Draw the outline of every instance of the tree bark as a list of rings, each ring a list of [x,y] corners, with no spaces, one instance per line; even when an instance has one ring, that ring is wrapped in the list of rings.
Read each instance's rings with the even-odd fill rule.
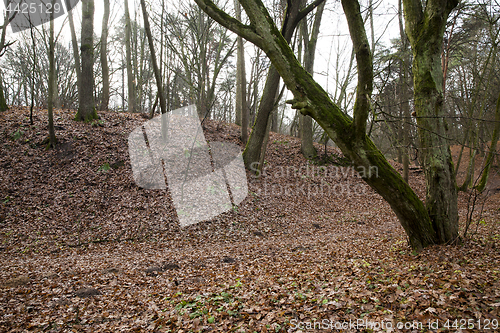
[[[410,131],[409,122],[411,121],[410,116],[409,94],[407,86],[408,82],[408,72],[409,56],[408,41],[404,29],[402,2],[404,0],[398,0],[398,14],[401,45],[401,53],[402,53],[400,69],[400,104],[402,119],[402,141],[403,145],[402,150],[403,174],[403,178],[407,183],[409,180],[409,157]]]
[[[131,21],[129,11],[128,0],[124,0],[125,12],[125,36],[126,60],[127,75],[128,97],[128,106],[129,112],[136,112],[136,104],[134,80],[134,76],[132,64],[131,43]]]
[[[101,42],[101,52],[100,52],[102,72],[103,82],[103,87],[101,105],[100,110],[104,111],[108,110],[109,106],[110,92],[109,69],[108,60],[108,30],[110,11],[110,4],[109,0],[104,0],[104,12],[102,25]]]
[[[149,45],[152,61],[154,73],[157,85],[161,113],[164,114],[167,112],[166,101],[165,95],[163,90],[163,86],[161,74],[157,61],[156,54],[154,46],[154,42],[151,31],[149,21],[148,14],[146,9],[145,0],[140,1],[143,13],[144,22],[146,34],[148,39]]]
[[[78,91],[80,91],[81,75],[81,67],[80,56],[74,23],[73,14],[72,10],[68,10],[68,18],[70,27],[71,39],[72,43],[73,55],[75,63],[75,71],[76,71]],[[70,8],[70,5],[69,0],[66,0],[66,8]]]
[[[494,131],[492,137],[492,141],[487,155],[483,172],[477,188],[478,191],[481,192],[484,190],[488,181],[489,175],[494,158],[497,153],[497,144],[500,137],[500,94],[499,94],[496,105],[495,116],[495,126]]]
[[[3,82],[2,74],[0,70],[0,112],[4,112],[4,111],[8,110],[8,107],[4,93]]]
[[[458,222],[457,191],[451,154],[446,135],[445,115],[443,105],[443,74],[441,64],[441,55],[443,43],[443,37],[448,16],[454,7],[458,4],[458,0],[428,0],[424,10],[420,0],[403,0],[407,35],[412,46],[415,108],[424,169],[426,180],[426,207],[437,236],[437,242],[441,244],[456,242],[458,238]]]
[[[252,24],[248,26],[242,24],[219,9],[209,0],[195,0],[199,6],[218,22],[260,47],[269,57],[290,91],[294,94],[293,107],[314,118],[351,161],[366,182],[380,194],[392,207],[408,236],[410,244],[414,249],[419,250],[438,241],[432,222],[424,205],[417,196],[366,135],[366,121],[370,108],[370,98],[373,76],[370,51],[358,2],[345,0],[343,4],[355,50],[358,64],[358,87],[353,119],[344,113],[332,102],[327,94],[300,65],[286,41],[276,27],[265,7],[260,0],[240,0]]]
[[[241,126],[241,140],[245,145],[248,140],[248,133],[249,111],[247,106],[246,95],[246,81],[245,58],[245,52],[244,48],[243,39],[240,35],[237,38],[237,71],[236,94],[236,124]],[[241,21],[241,7],[238,2],[239,1],[235,0],[236,19]]]
[[[54,28],[54,13],[51,14],[49,33],[49,71],[48,80],[49,78],[48,87],[48,121],[49,141],[47,145],[47,149],[55,148],[56,144],[56,140],[53,115],[54,102],[56,81],[55,68],[55,51]],[[52,0],[52,4],[53,6],[56,0]]]
[[[94,0],[82,0],[82,20],[81,43],[81,59],[82,63],[80,92],[79,97],[79,108],[75,120],[88,122],[98,118],[94,102],[94,83],[93,64],[94,66],[93,37],[94,11]]]

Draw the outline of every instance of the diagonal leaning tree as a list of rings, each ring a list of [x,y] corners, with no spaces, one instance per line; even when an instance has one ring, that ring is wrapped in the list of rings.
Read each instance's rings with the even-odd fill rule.
[[[458,225],[457,192],[449,146],[445,138],[446,131],[443,116],[442,77],[440,56],[443,36],[448,15],[457,4],[459,0],[428,0],[424,9],[421,0],[404,0],[405,17],[407,33],[412,46],[414,58],[413,70],[414,74],[415,105],[420,141],[423,153],[427,192],[425,205],[386,159],[366,134],[367,119],[371,108],[370,102],[373,84],[373,63],[358,0],[341,0],[356,55],[358,74],[357,92],[352,119],[330,100],[329,96],[317,82],[303,69],[275,24],[261,0],[239,0],[250,21],[247,26],[221,10],[210,0],[195,0],[200,7],[217,22],[256,45],[265,52],[293,95],[292,107],[315,119],[342,151],[346,157],[350,158],[355,168],[367,170],[374,167],[378,168],[378,175],[366,174],[365,181],[390,204],[407,234],[411,247],[417,251],[430,245],[451,243],[458,241]]]

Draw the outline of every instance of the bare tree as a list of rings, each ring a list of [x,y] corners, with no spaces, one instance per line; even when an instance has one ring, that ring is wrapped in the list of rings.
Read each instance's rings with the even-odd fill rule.
[[[55,92],[56,87],[55,62],[55,49],[54,26],[54,10],[51,13],[50,25],[49,40],[49,69],[48,96],[48,122],[49,138],[47,146],[47,149],[55,148],[56,142],[53,113]],[[56,0],[52,0],[52,8]]]
[[[102,24],[101,42],[100,43],[101,48],[100,53],[102,73],[102,91],[101,104],[100,109],[104,111],[108,110],[109,106],[110,92],[110,74],[108,60],[108,38],[110,10],[110,4],[109,0],[104,0],[104,12]]]
[[[236,96],[236,124],[241,126],[241,140],[246,144],[248,137],[248,131],[249,111],[247,107],[246,92],[246,82],[245,59],[245,52],[244,48],[243,39],[240,35],[237,38],[237,63]],[[238,1],[236,0],[234,2],[235,5],[236,19],[241,21],[241,7]]]

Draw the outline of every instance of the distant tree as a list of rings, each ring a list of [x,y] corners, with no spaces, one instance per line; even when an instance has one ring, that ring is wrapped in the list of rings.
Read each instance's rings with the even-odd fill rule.
[[[110,8],[110,4],[109,0],[103,0],[104,6],[104,11],[102,25],[102,29],[100,45],[101,47],[100,52],[102,75],[102,91],[101,104],[100,109],[104,111],[108,110],[109,106],[110,92],[110,73],[108,61],[108,39]]]
[[[81,59],[82,63],[81,78],[81,91],[79,95],[79,108],[75,120],[88,122],[98,118],[94,101],[94,74],[93,70],[94,62],[94,45],[93,41],[94,19],[94,0],[82,0],[82,19],[81,42]]]
[[[81,65],[79,49],[78,44],[74,22],[73,15],[73,10],[68,10],[68,19],[70,27],[71,39],[73,52],[74,66],[76,74],[77,79],[77,83],[78,93],[79,95],[81,88],[80,89],[81,77]],[[66,8],[71,8],[70,0],[66,0]]]
[[[274,65],[269,70],[254,124],[248,141],[243,154],[244,161],[245,165],[248,169],[252,169],[252,164],[259,163],[261,155],[264,149],[263,145],[266,135],[268,126],[267,125],[272,113],[276,106],[275,102],[278,95],[280,76]],[[300,21],[323,1],[315,1],[307,7],[303,6],[304,1],[294,1],[289,3],[283,16],[285,18],[281,29],[281,33],[287,43],[290,43],[294,32]]]
[[[130,15],[129,10],[128,0],[124,0],[125,16],[125,40],[124,40],[126,52],[126,62],[127,76],[128,98],[128,108],[129,112],[136,112],[136,93],[134,81],[134,76],[132,60],[131,41],[131,36],[132,32]]]
[[[48,79],[49,77],[48,88],[48,122],[49,138],[47,146],[47,149],[55,148],[56,144],[56,138],[55,133],[53,111],[54,107],[54,103],[55,91],[57,87],[56,79],[55,66],[55,48],[54,25],[54,10],[51,13],[50,25],[49,40],[49,72]],[[51,0],[52,8],[54,8],[55,0]]]
[[[13,44],[13,42],[6,42],[6,35],[7,27],[14,17],[15,16],[9,17],[7,10],[5,12],[4,18],[4,22],[0,29],[1,29],[0,46],[0,58],[5,52],[6,48]],[[4,90],[2,77],[2,73],[0,70],[0,112],[7,111],[8,107],[4,93]],[[6,6],[11,2],[8,0]]]
[[[218,82],[224,69],[235,49],[236,41],[232,39],[229,31],[218,26],[211,18],[206,16],[197,6],[180,2],[177,15],[169,14],[167,27],[169,36],[166,40],[168,47],[178,60],[176,78],[184,82],[174,82],[188,89],[186,102],[196,104],[199,118],[211,118],[213,107],[216,101]],[[174,101],[181,96],[173,96]],[[174,93],[181,93],[181,90]]]
[[[236,97],[236,124],[241,126],[241,140],[246,144],[248,137],[248,131],[249,111],[247,106],[246,89],[246,81],[245,58],[245,53],[243,39],[240,35],[237,38],[237,52]],[[236,0],[234,2],[236,15],[236,19],[241,21],[241,7],[238,1]]]
[[[325,6],[325,1],[318,6],[311,28],[309,28],[306,20],[301,21],[301,34],[304,47],[304,57],[303,61],[305,70],[314,76],[314,67],[316,48],[322,19]],[[300,114],[301,132],[301,149],[303,156],[309,159],[317,157],[317,152],[313,144],[313,127],[312,118],[309,116]]]

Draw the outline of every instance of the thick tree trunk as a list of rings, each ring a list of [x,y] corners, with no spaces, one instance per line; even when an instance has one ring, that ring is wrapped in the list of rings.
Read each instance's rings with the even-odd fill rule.
[[[82,21],[81,44],[81,59],[82,63],[81,80],[81,88],[78,112],[76,116],[76,120],[83,121],[90,121],[98,118],[94,102],[94,83],[93,64],[94,66],[93,37],[94,11],[94,0],[82,0]]]
[[[441,56],[443,36],[448,16],[452,9],[459,3],[455,0],[442,0],[428,1],[424,11],[420,0],[404,0],[406,31],[412,46],[415,108],[421,149],[423,157],[423,166],[426,178],[426,207],[437,236],[437,242],[441,244],[456,242],[458,238],[458,222],[457,191],[452,159],[449,144],[446,138],[446,126],[444,117],[443,98],[443,74],[441,64]]]
[[[280,75],[273,66],[270,66],[267,78],[252,131],[251,133],[243,154],[244,162],[247,169],[252,169],[252,163],[259,163],[263,143],[265,138],[268,121],[271,121],[270,116],[275,104],[275,100],[279,85],[280,79]]]
[[[103,87],[101,105],[100,109],[104,111],[108,110],[109,106],[110,92],[109,69],[107,56],[108,56],[108,28],[110,12],[110,5],[109,0],[104,0],[104,12],[102,25],[101,42],[101,52],[100,52],[102,72],[103,82]]]

